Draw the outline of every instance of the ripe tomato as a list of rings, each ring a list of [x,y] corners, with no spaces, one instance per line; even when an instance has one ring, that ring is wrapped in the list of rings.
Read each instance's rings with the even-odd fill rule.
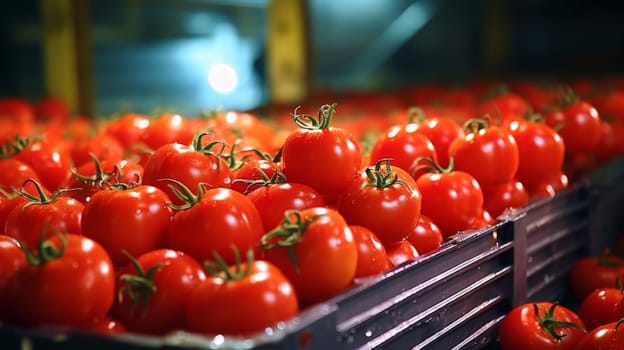
[[[420,215],[418,222],[414,230],[409,233],[406,239],[412,244],[419,254],[425,254],[434,251],[439,248],[444,239],[442,233],[435,223],[431,219],[424,215]]]
[[[562,170],[557,173],[549,176],[545,176],[542,180],[537,183],[530,186],[526,186],[529,192],[529,196],[530,200],[553,197],[556,193],[568,187],[569,183],[568,177]]]
[[[257,209],[261,217],[265,234],[266,233],[280,224],[284,218],[285,211],[293,209],[298,210],[324,206],[324,201],[320,194],[310,186],[296,183],[277,183],[268,185],[256,189],[247,194],[247,196]]]
[[[449,147],[449,157],[453,157],[455,169],[471,174],[482,186],[493,184],[499,184],[513,179],[519,166],[519,151],[516,141],[510,132],[503,128],[495,126],[488,126],[486,119],[472,119],[465,123],[464,130],[465,136],[454,140]]]
[[[27,201],[20,205],[14,207],[9,213],[6,218],[4,229],[5,234],[15,238],[23,245],[33,249],[43,237],[47,237],[57,234],[63,234],[68,233],[82,235],[81,222],[84,205],[75,199],[69,197],[59,196],[58,192],[48,195],[42,191],[38,197],[26,195]]]
[[[37,194],[37,189],[32,184],[32,182],[26,180],[31,180],[40,184],[41,184],[41,180],[35,171],[31,166],[24,162],[13,158],[8,158],[4,159],[0,159],[0,190],[8,193],[12,193],[16,190],[24,189],[28,193],[35,195]],[[43,188],[45,186],[41,186],[44,192],[48,192],[48,190]]]
[[[565,150],[566,154],[576,154],[594,150],[598,145],[600,141],[601,127],[599,113],[592,105],[585,101],[569,97],[557,108],[545,115],[546,124],[556,129],[563,139],[565,144]]]
[[[66,122],[69,118],[69,109],[65,102],[62,99],[50,96],[44,97],[38,100],[34,103],[33,107],[35,114],[35,118],[37,121],[46,123],[51,122]]]
[[[399,173],[395,171],[398,167],[390,165],[390,160],[381,160],[374,166],[367,167],[343,192],[339,198],[337,205],[338,210],[347,222],[351,225],[360,225],[368,228],[386,245],[397,243],[405,239],[410,232],[414,230],[420,216],[422,197],[418,189],[414,184],[412,178],[404,172]]]
[[[59,140],[36,140],[35,139],[19,139],[15,141],[14,145],[16,153],[12,157],[31,166],[38,176],[42,185],[48,189],[54,191],[60,188],[71,174],[70,172],[71,166],[71,156],[66,147]]]
[[[200,261],[213,259],[216,252],[229,264],[235,263],[235,256],[231,246],[235,247],[240,251],[247,251],[258,244],[264,232],[259,212],[249,198],[238,192],[228,188],[214,188],[206,190],[200,190],[196,195],[192,194],[188,188],[181,188],[188,196],[186,205],[177,208],[167,232],[168,246],[173,249],[185,252]]]
[[[244,194],[248,194],[254,190],[262,186],[264,182],[278,176],[282,169],[280,164],[266,159],[251,159],[246,161],[239,167],[232,172],[232,179],[231,188]]]
[[[354,279],[372,276],[376,276],[384,272],[389,270],[392,266],[388,257],[385,247],[373,232],[364,226],[354,225],[349,225],[358,249],[357,265]]]
[[[99,133],[92,136],[77,138],[73,139],[70,146],[70,153],[73,164],[78,167],[86,163],[88,163],[95,157],[100,160],[120,161],[123,158],[125,149],[121,143],[114,137],[105,133]]]
[[[171,179],[177,180],[192,190],[196,190],[200,183],[213,187],[229,187],[231,182],[231,171],[226,162],[214,151],[223,145],[211,142],[207,145],[202,144],[204,137],[210,137],[210,134],[198,134],[191,145],[186,145],[179,143],[172,143],[166,144],[156,150],[147,160],[144,166],[143,179],[143,184],[155,186],[163,190],[174,204],[180,205],[184,202],[170,189],[168,181],[162,180]]]
[[[472,228],[475,221],[482,219],[483,211],[483,195],[482,190],[478,182],[471,174],[453,169],[453,163],[446,169],[441,169],[436,163],[429,160],[423,160],[421,165],[429,167],[432,172],[427,173],[417,178],[417,186],[422,194],[422,214],[430,218],[440,229],[445,239],[459,231]]]
[[[307,304],[322,301],[334,296],[349,286],[353,280],[357,266],[357,245],[353,238],[353,234],[344,219],[337,210],[319,207],[296,211],[287,211],[282,225],[264,235],[261,242],[266,254],[266,259],[274,264],[288,277],[295,289],[300,301]]]
[[[624,292],[620,289],[613,287],[609,288],[602,288],[596,289],[584,298],[579,309],[578,314],[581,318],[586,326],[588,331],[590,331],[601,325],[618,321],[617,308],[618,303],[624,299]]]
[[[531,106],[529,104],[522,96],[510,91],[505,88],[498,91],[491,91],[483,102],[481,102],[477,108],[477,115],[489,115],[492,117],[498,117],[502,119],[518,117],[523,117],[531,110]]]
[[[30,103],[24,99],[15,97],[4,97],[0,99],[0,119],[4,119],[9,120],[16,122],[20,124],[29,124],[33,123],[35,117],[35,113]]]
[[[362,157],[358,142],[350,133],[343,129],[331,127],[330,123],[335,107],[325,105],[320,108],[318,120],[309,115],[293,113],[293,117],[300,128],[289,135],[283,145],[281,159],[283,171],[289,182],[301,183],[312,187],[323,195],[330,195],[339,193],[347,186],[356,175],[361,165]]]
[[[417,120],[417,127],[416,132],[423,135],[433,144],[438,163],[443,167],[447,167],[449,164],[449,156],[448,152],[450,144],[456,139],[464,136],[464,132],[460,125],[454,120],[449,117],[440,115],[438,116],[425,116],[424,118]]]
[[[0,300],[6,301],[0,304],[0,322],[15,322],[15,315],[11,308],[10,303],[6,302],[9,298],[8,287],[11,282],[11,280],[18,271],[27,265],[26,257],[19,244],[14,238],[4,235],[0,235]]]
[[[97,319],[91,323],[81,328],[81,330],[103,334],[114,334],[125,333],[126,329],[124,325],[118,321],[107,317]]]
[[[28,326],[61,325],[74,326],[79,328],[107,315],[114,299],[115,287],[115,279],[113,265],[105,250],[97,242],[82,236],[70,234],[55,236],[41,242],[35,252],[28,257],[29,265],[19,270],[14,276],[9,287],[10,301],[21,323]]]
[[[114,303],[111,313],[116,319],[122,322],[129,331],[159,335],[186,328],[185,312],[187,301],[191,291],[195,288],[206,278],[202,265],[192,257],[183,253],[169,249],[160,249],[147,252],[132,260],[130,264],[120,271],[120,281],[117,287],[118,301]]]
[[[177,114],[166,113],[158,116],[150,121],[141,133],[140,142],[144,144],[148,147],[155,150],[166,144],[178,143],[185,145],[191,144],[197,130],[194,123],[187,118]]]
[[[529,200],[529,193],[528,191],[521,182],[515,179],[511,179],[511,180],[497,184],[489,185],[482,185],[482,188],[484,196],[484,207],[488,212],[491,215],[496,218],[507,210],[513,208],[521,208],[528,204]]]
[[[594,329],[582,338],[575,349],[576,350],[602,350],[600,349],[609,350],[624,350],[624,326],[622,321],[604,324]]]
[[[386,246],[387,254],[390,261],[394,267],[396,267],[402,264],[407,262],[412,261],[418,257],[419,253],[415,247],[407,240],[404,240],[399,242]]]
[[[572,266],[568,274],[571,290],[578,300],[582,300],[596,289],[601,288],[609,288],[614,286],[618,278],[624,281],[624,259],[604,253],[602,256],[587,256],[580,259]]]
[[[186,304],[186,322],[190,331],[211,335],[221,334],[238,336],[254,334],[274,325],[280,321],[288,320],[295,316],[299,310],[298,300],[293,287],[289,281],[279,269],[271,263],[266,261],[253,261],[253,257],[249,256],[247,262],[240,262],[239,258],[234,265],[228,267],[223,261],[219,261],[213,269],[212,274],[191,291]]]
[[[585,335],[584,325],[582,321],[574,311],[559,305],[548,302],[542,302],[533,304],[527,303],[512,309],[505,317],[500,325],[499,334],[500,342],[504,350],[523,350],[530,349],[534,350],[549,349],[574,349],[578,343]]]
[[[150,118],[142,114],[132,113],[127,113],[113,119],[106,121],[103,127],[103,132],[116,138],[120,142],[124,149],[128,149],[133,145],[138,144],[143,138],[143,136],[150,123]]]
[[[215,130],[218,138],[231,145],[242,142],[245,146],[254,147],[265,150],[269,149],[272,145],[272,141],[275,135],[275,130],[269,124],[264,122],[256,115],[249,112],[235,111],[229,111],[214,114],[208,121],[208,126]]]
[[[125,265],[127,260],[124,250],[132,255],[137,256],[152,250],[164,247],[167,241],[167,229],[173,215],[173,211],[168,205],[170,201],[166,194],[161,190],[153,186],[145,185],[141,185],[134,187],[107,188],[96,192],[84,206],[81,225],[83,234],[88,237],[99,242],[109,254],[111,259],[116,266]]]

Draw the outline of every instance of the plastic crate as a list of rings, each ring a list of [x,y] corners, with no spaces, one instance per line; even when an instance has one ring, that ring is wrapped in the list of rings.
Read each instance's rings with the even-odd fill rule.
[[[586,180],[556,195],[501,217],[499,223],[486,229],[459,233],[437,250],[391,271],[324,303],[309,308],[296,317],[249,339],[211,338],[185,333],[177,333],[163,338],[126,334],[110,337],[53,329],[35,331],[7,326],[0,328],[0,343],[3,349],[64,349],[68,347],[88,349],[257,349],[366,349],[381,348],[404,349],[496,349],[498,326],[508,311],[514,306],[530,301],[550,300],[565,303],[570,295],[567,283],[567,271],[577,259],[587,254],[596,254],[614,242],[624,219],[615,208],[624,204],[624,160],[618,159],[595,173]]]

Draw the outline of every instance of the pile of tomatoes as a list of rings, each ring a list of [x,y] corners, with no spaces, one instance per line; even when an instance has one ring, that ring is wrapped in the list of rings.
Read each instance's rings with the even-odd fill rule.
[[[441,86],[423,86],[388,95],[360,94],[337,96],[338,104],[319,104],[316,99],[300,108],[270,108],[271,118],[260,117],[260,112],[218,111],[190,117],[168,112],[151,117],[133,112],[107,118],[89,118],[70,115],[60,100],[48,99],[32,103],[19,99],[0,99],[0,228],[0,300],[0,322],[27,327],[64,326],[82,330],[105,332],[130,332],[159,335],[179,330],[215,335],[248,336],[295,316],[304,308],[326,300],[406,262],[433,251],[458,231],[479,229],[494,223],[497,217],[537,199],[552,196],[589,171],[623,153],[624,92],[612,81],[609,93],[593,94],[580,84],[547,86],[517,81],[505,88],[477,81],[461,89]]]

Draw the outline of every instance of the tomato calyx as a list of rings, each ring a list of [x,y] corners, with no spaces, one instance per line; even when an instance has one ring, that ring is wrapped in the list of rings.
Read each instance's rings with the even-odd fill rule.
[[[181,182],[175,179],[170,178],[158,179],[158,181],[168,181],[173,183],[167,185],[168,187],[183,203],[179,205],[169,202],[168,205],[171,208],[178,211],[187,209],[191,207],[197,203],[203,196],[207,189],[209,185],[203,182],[199,183],[197,190],[197,194],[195,194],[185,185]]]
[[[449,157],[449,165],[444,169],[434,158],[426,156],[428,157],[419,157],[415,159],[411,168],[411,173],[415,173],[424,170],[430,173],[439,174],[446,174],[450,173],[454,170],[455,166],[453,157]]]
[[[463,130],[466,135],[479,133],[479,131],[487,128],[491,126],[491,119],[489,115],[485,115],[484,117],[478,118],[472,118],[466,121],[463,125]]]
[[[77,173],[77,169],[73,168],[70,170],[73,176],[78,180],[82,182],[102,188],[112,178],[119,178],[122,176],[121,169],[117,166],[114,167],[113,172],[109,173],[105,172],[103,169],[100,161],[94,154],[90,153],[89,155],[93,162],[95,169],[94,175],[89,176],[85,176]]]
[[[22,187],[19,191],[19,194],[29,201],[23,206],[25,207],[33,205],[39,205],[51,203],[53,201],[60,195],[65,192],[80,190],[76,188],[62,189],[57,190],[50,195],[47,195],[44,191],[41,185],[35,179],[29,178],[23,182]],[[37,195],[29,194],[25,189],[26,184],[30,182],[33,184],[37,192]]]
[[[604,251],[599,257],[598,255],[597,263],[599,266],[608,267],[623,267],[624,265],[624,261],[615,257],[612,255],[607,251]]]
[[[228,146],[226,143],[220,140],[216,140],[209,142],[204,146],[203,143],[205,137],[214,137],[214,134],[210,132],[204,131],[195,135],[192,141],[192,148],[196,151],[207,155],[211,155],[217,157],[222,157],[223,153]],[[213,151],[218,144],[221,148],[216,152]]]
[[[146,271],[143,268],[133,256],[124,250],[123,252],[129,259],[137,275],[131,274],[123,274],[118,278],[122,281],[126,283],[118,292],[118,298],[120,303],[123,302],[124,295],[128,296],[132,302],[130,313],[132,316],[137,306],[142,305],[143,307],[143,315],[145,315],[148,309],[149,300],[153,294],[157,291],[157,287],[153,280],[154,275],[162,268],[163,264],[159,263],[152,266]]]
[[[67,245],[67,239],[65,235],[57,233],[60,243],[60,247],[56,246],[54,243],[46,239],[46,234],[47,228],[43,230],[44,233],[38,243],[36,251],[33,252],[27,245],[20,243],[20,247],[24,253],[27,261],[32,266],[40,266],[50,261],[54,260],[63,255]]]
[[[305,231],[309,225],[324,215],[316,215],[309,217],[304,220],[301,214],[298,210],[287,210],[284,215],[285,216],[280,226],[262,236],[260,246],[264,249],[270,250],[280,247],[286,247],[288,257],[296,271],[300,271],[296,260],[294,246],[303,240]]]
[[[300,106],[296,107],[294,111],[291,115],[295,123],[301,128],[307,130],[320,130],[329,128],[331,121],[331,119],[335,111],[336,103],[329,105],[326,104],[321,106],[318,111],[318,118],[316,118],[310,114],[298,114],[297,111],[302,107]]]
[[[252,249],[248,250],[246,256],[246,264],[243,270],[240,254],[237,248],[233,246],[234,257],[235,261],[233,270],[217,252],[213,254],[215,261],[204,261],[204,269],[212,276],[220,279],[224,281],[234,281],[241,280],[249,275],[251,270],[252,264],[254,260],[254,254]]]
[[[426,116],[424,111],[422,108],[414,106],[409,108],[407,113],[408,115],[408,124],[417,124],[426,120]]]
[[[35,142],[42,141],[44,137],[37,135],[33,136],[23,137],[19,135],[15,135],[15,138],[13,142],[2,145],[0,153],[1,157],[5,159],[19,153],[25,149],[30,145]]]
[[[554,312],[556,308],[559,304],[555,302],[549,309],[543,308],[543,316],[540,316],[539,308],[537,304],[533,304],[533,306],[535,317],[540,326],[549,333],[550,336],[554,339],[559,342],[566,336],[561,334],[557,333],[556,329],[561,327],[565,327],[576,328],[581,330],[586,331],[583,327],[573,322],[563,321],[557,320],[554,316]]]
[[[284,173],[276,169],[270,178],[264,170],[259,167],[254,168],[262,178],[254,180],[248,179],[234,179],[231,183],[243,183],[248,184],[244,192],[246,195],[253,186],[261,186],[265,187],[270,185],[286,183],[288,181]]]
[[[375,165],[366,168],[365,171],[368,181],[362,185],[362,189],[370,186],[378,189],[382,189],[390,187],[396,184],[404,185],[409,191],[413,191],[412,187],[406,182],[400,179],[398,173],[392,170],[390,162],[391,158],[384,158],[377,161]],[[385,167],[381,168],[383,164]]]
[[[270,154],[266,153],[259,149],[254,147],[247,147],[237,152],[236,148],[240,143],[234,143],[230,148],[230,152],[221,156],[226,162],[231,170],[236,170],[242,167],[251,157],[255,156],[268,161],[273,161],[273,158]]]

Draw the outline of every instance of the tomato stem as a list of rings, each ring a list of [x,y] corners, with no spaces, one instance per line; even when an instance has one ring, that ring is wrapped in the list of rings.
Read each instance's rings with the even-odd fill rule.
[[[586,330],[581,326],[573,322],[562,321],[555,319],[554,314],[555,309],[559,304],[555,302],[548,310],[544,306],[543,311],[544,317],[540,316],[539,308],[537,304],[533,304],[534,311],[536,319],[542,328],[548,332],[556,341],[561,341],[565,335],[557,333],[556,328],[566,327],[575,328],[579,329],[585,332]]]
[[[246,264],[244,269],[242,269],[242,263],[239,251],[236,246],[232,246],[235,260],[233,272],[231,268],[217,252],[213,252],[213,255],[216,261],[204,261],[204,269],[212,276],[216,278],[219,278],[225,281],[231,281],[240,280],[249,275],[254,259],[254,254],[252,249],[248,249],[246,256]]]
[[[409,108],[407,114],[408,112],[408,122],[409,124],[413,124],[422,122],[427,119],[423,109],[419,107],[414,106]]]
[[[163,264],[161,263],[156,264],[149,268],[147,272],[144,270],[135,257],[125,250],[122,252],[128,257],[137,275],[127,273],[120,276],[119,279],[127,284],[118,291],[118,298],[120,303],[123,302],[124,295],[128,296],[132,302],[130,313],[130,315],[133,315],[137,306],[141,304],[143,305],[143,317],[147,313],[149,301],[152,295],[157,291],[157,287],[153,280],[154,275],[162,268]]]
[[[284,173],[276,169],[270,178],[264,170],[259,167],[253,168],[260,174],[261,178],[256,180],[248,179],[234,179],[231,183],[237,183],[241,182],[247,184],[247,185],[243,193],[245,194],[249,193],[251,188],[256,185],[263,186],[265,187],[274,184],[280,184],[288,182]]]
[[[449,164],[447,168],[443,168],[433,157],[427,156],[419,157],[414,160],[412,167],[412,173],[415,173],[419,171],[424,170],[430,173],[440,173],[445,174],[454,171],[454,158],[452,157],[449,158]],[[424,164],[419,164],[423,162],[427,162]]]
[[[195,194],[186,186],[181,182],[175,179],[171,178],[158,179],[158,181],[168,181],[173,183],[166,185],[177,197],[183,201],[183,204],[179,205],[174,204],[170,202],[168,204],[169,207],[173,209],[178,211],[187,209],[191,207],[198,202],[203,196],[206,190],[209,185],[205,183],[201,182],[198,185],[197,195]]]
[[[319,130],[326,129],[330,126],[331,120],[335,111],[336,103],[329,105],[326,104],[321,106],[318,111],[318,119],[309,114],[298,114],[297,111],[302,107],[300,106],[296,107],[294,111],[291,115],[295,122],[300,128],[308,130]]]
[[[384,158],[379,160],[378,160],[374,166],[367,167],[365,170],[368,180],[362,187],[363,189],[369,186],[381,189],[390,187],[396,184],[404,185],[410,192],[413,191],[412,187],[406,182],[400,179],[395,171],[392,170],[391,163],[392,158]],[[386,166],[382,169],[382,165]]]
[[[41,237],[39,241],[35,252],[31,251],[27,245],[20,243],[20,247],[24,253],[28,263],[33,266],[39,266],[48,262],[56,259],[62,255],[66,249],[67,241],[66,236],[58,233],[55,234],[59,239],[60,243],[60,247],[58,247],[52,242],[47,239],[48,221],[46,221],[43,228]]]

